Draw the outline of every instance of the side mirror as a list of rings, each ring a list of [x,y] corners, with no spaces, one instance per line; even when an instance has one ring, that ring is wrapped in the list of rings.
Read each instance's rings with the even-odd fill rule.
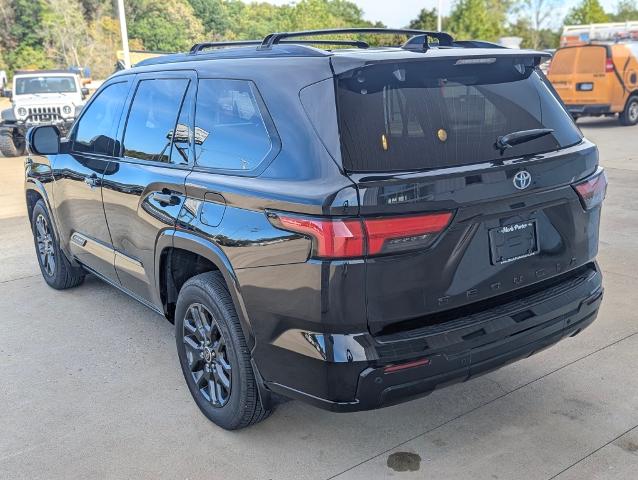
[[[85,87],[82,87],[81,90],[82,97],[83,99],[89,96],[89,89]]]
[[[26,141],[29,152],[38,155],[57,155],[60,151],[60,132],[56,126],[48,125],[33,127],[27,132]]]
[[[11,99],[12,97],[12,90],[8,89],[3,89],[2,91],[2,95],[3,97]]]

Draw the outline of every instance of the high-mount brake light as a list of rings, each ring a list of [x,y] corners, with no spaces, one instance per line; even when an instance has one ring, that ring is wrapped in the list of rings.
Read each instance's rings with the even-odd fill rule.
[[[269,212],[267,217],[275,227],[312,238],[312,257],[322,259],[353,258],[412,250],[429,247],[449,224],[452,217],[452,212],[442,212],[416,215],[370,218],[316,218],[292,214]]]
[[[573,187],[579,195],[582,205],[585,210],[589,210],[601,204],[605,197],[608,185],[606,172],[600,167],[595,174],[584,181],[574,184]]]

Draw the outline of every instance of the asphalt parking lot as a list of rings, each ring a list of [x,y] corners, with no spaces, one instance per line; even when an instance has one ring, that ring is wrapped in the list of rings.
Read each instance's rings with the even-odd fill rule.
[[[603,215],[599,260],[605,275],[606,296],[598,320],[585,332],[535,356],[485,376],[435,392],[428,397],[383,410],[351,414],[332,414],[295,401],[283,403],[271,418],[247,430],[227,433],[207,421],[192,401],[179,369],[171,324],[125,295],[91,277],[81,287],[59,293],[47,287],[39,274],[22,192],[22,159],[0,159],[0,479],[168,478],[173,479],[373,479],[382,478],[457,479],[635,479],[638,474],[638,294],[638,127],[619,127],[614,120],[583,120],[583,132],[600,146],[601,162],[607,169],[610,185]]]

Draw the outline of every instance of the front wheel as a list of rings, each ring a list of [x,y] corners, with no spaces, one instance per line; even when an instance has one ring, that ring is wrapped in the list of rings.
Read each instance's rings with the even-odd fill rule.
[[[224,429],[230,430],[241,429],[261,421],[270,414],[270,410],[263,408],[259,396],[257,384],[250,360],[250,354],[233,303],[222,276],[219,272],[207,272],[189,279],[180,290],[175,313],[176,343],[181,367],[188,387],[197,405],[207,418]]]
[[[14,129],[2,129],[0,132],[0,152],[5,157],[16,157],[24,155],[26,149],[24,137],[23,137]]]
[[[625,126],[630,126],[638,124],[638,95],[632,95],[628,100],[624,110],[621,113],[619,117],[620,123]]]
[[[81,284],[84,279],[84,273],[81,268],[72,265],[61,250],[48,212],[43,200],[39,200],[34,207],[31,220],[35,246],[39,264],[42,275],[47,284],[52,287],[59,290],[71,288]]]

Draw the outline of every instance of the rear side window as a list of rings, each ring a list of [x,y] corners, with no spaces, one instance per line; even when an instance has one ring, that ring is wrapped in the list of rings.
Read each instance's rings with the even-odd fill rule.
[[[73,144],[73,151],[112,156],[117,126],[128,93],[129,85],[126,81],[112,84],[104,88],[89,105],[79,121],[75,131],[75,136]]]
[[[171,158],[171,144],[181,106],[189,83],[189,79],[154,79],[140,81],[131,105],[124,136],[124,156],[141,160],[169,163]]]
[[[251,82],[236,80],[202,79],[199,83],[196,105],[195,122],[195,161],[198,166],[225,170],[250,171],[258,167],[271,151],[272,145],[271,137],[265,121],[261,102]]]
[[[353,171],[391,171],[428,169],[466,165],[546,152],[579,143],[581,135],[566,112],[535,71],[530,60],[488,59],[481,63],[459,63],[455,60],[438,60],[393,64],[375,64],[343,74],[337,79],[339,118],[344,168]],[[550,127],[555,132],[544,137],[515,146],[502,152],[494,146],[498,137],[512,132]]]

